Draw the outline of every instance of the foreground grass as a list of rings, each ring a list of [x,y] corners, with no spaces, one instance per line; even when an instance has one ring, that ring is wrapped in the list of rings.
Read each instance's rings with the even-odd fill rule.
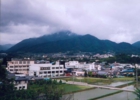
[[[65,94],[74,92],[86,90],[92,88],[88,86],[85,86],[76,85],[66,84],[58,84],[57,86],[64,89],[64,92]],[[38,91],[43,89],[45,85],[40,86],[38,85],[32,85],[28,86],[28,88],[34,90],[34,91]]]
[[[99,83],[109,84],[113,82],[122,81],[134,81],[134,78],[133,77],[129,77],[117,78],[110,78],[112,79],[106,78],[100,78],[86,77],[87,78],[83,77],[73,77],[75,78],[72,77],[70,78],[63,78],[63,80],[68,81],[74,81],[72,80],[79,82],[85,82],[90,84],[94,84]]]
[[[81,91],[86,89],[90,89],[92,87],[86,86],[75,85],[67,84],[63,84],[64,90],[65,88],[65,93],[76,92],[77,91]]]

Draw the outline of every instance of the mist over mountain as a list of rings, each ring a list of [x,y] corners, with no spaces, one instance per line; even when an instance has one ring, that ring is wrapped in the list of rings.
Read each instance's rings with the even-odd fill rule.
[[[14,45],[12,44],[7,44],[3,45],[0,45],[0,52],[2,50],[6,50],[12,47]]]
[[[9,49],[8,48],[8,52],[12,52],[17,53],[21,52],[24,53],[28,52],[31,53],[53,53],[62,52],[73,51],[78,52],[76,51],[87,52],[100,53],[104,53],[110,51],[118,53],[140,53],[140,50],[137,48],[128,43],[123,42],[121,43],[116,43],[109,40],[101,40],[93,36],[88,34],[84,35],[78,35],[69,31],[61,31],[49,35],[45,35],[37,38],[32,38],[26,39],[18,43]]]

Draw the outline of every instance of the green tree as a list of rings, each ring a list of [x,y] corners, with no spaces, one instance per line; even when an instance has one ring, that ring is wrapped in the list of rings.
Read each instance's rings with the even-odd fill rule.
[[[89,77],[92,77],[92,71],[89,71],[88,74]]]
[[[6,70],[4,66],[3,67],[1,61],[0,63],[0,81],[4,81],[6,78]]]

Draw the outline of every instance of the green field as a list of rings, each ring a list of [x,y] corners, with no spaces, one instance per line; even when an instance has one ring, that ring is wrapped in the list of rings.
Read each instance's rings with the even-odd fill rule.
[[[129,77],[117,78],[100,78],[86,77],[73,77],[75,78],[72,77],[70,78],[63,78],[63,80],[67,81],[71,81],[84,82],[91,84],[101,83],[108,84],[113,83],[111,82],[124,81],[134,81],[134,78],[133,77]]]
[[[92,88],[88,86],[85,86],[75,85],[67,84],[60,84],[56,85],[56,86],[64,89],[64,93],[69,93],[74,92],[81,91]],[[41,86],[37,85],[32,85],[27,87],[29,88],[27,89],[31,89],[35,91],[44,90],[42,89],[46,86],[44,85]]]
[[[86,86],[75,85],[67,84],[63,84],[62,86],[64,87],[65,91],[65,93],[75,92],[80,91],[87,89],[90,89],[92,87]]]
[[[105,78],[99,78],[85,77],[87,78],[83,77],[74,77],[69,78],[64,78],[61,80],[70,81],[74,81],[72,80],[79,82],[85,82],[91,84],[99,84],[97,83],[102,84],[111,84],[112,82],[123,81],[134,81],[134,78],[129,77],[119,78],[111,78],[113,79]],[[58,82],[55,86],[59,88],[61,88],[65,91],[63,92],[64,94],[68,93],[81,91],[89,89],[91,89],[91,87],[87,86],[74,85],[68,84],[58,84]],[[31,84],[33,85],[29,85],[28,88],[29,89],[33,90],[37,92],[42,90],[46,87],[44,86],[48,86],[48,87],[52,85],[50,84],[45,84],[41,85],[35,84]]]

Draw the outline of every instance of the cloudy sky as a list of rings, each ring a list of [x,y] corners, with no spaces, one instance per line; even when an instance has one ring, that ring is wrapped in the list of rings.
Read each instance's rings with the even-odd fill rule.
[[[49,34],[57,31],[64,30],[69,30],[76,33],[81,34],[87,34],[87,33],[95,36],[100,39],[108,39],[117,42],[117,43],[122,42],[127,42],[132,43],[140,40],[140,0],[1,0],[1,9],[0,32],[0,43],[3,44],[11,43],[14,44],[24,39],[33,37],[37,37],[41,36],[45,34]]]

